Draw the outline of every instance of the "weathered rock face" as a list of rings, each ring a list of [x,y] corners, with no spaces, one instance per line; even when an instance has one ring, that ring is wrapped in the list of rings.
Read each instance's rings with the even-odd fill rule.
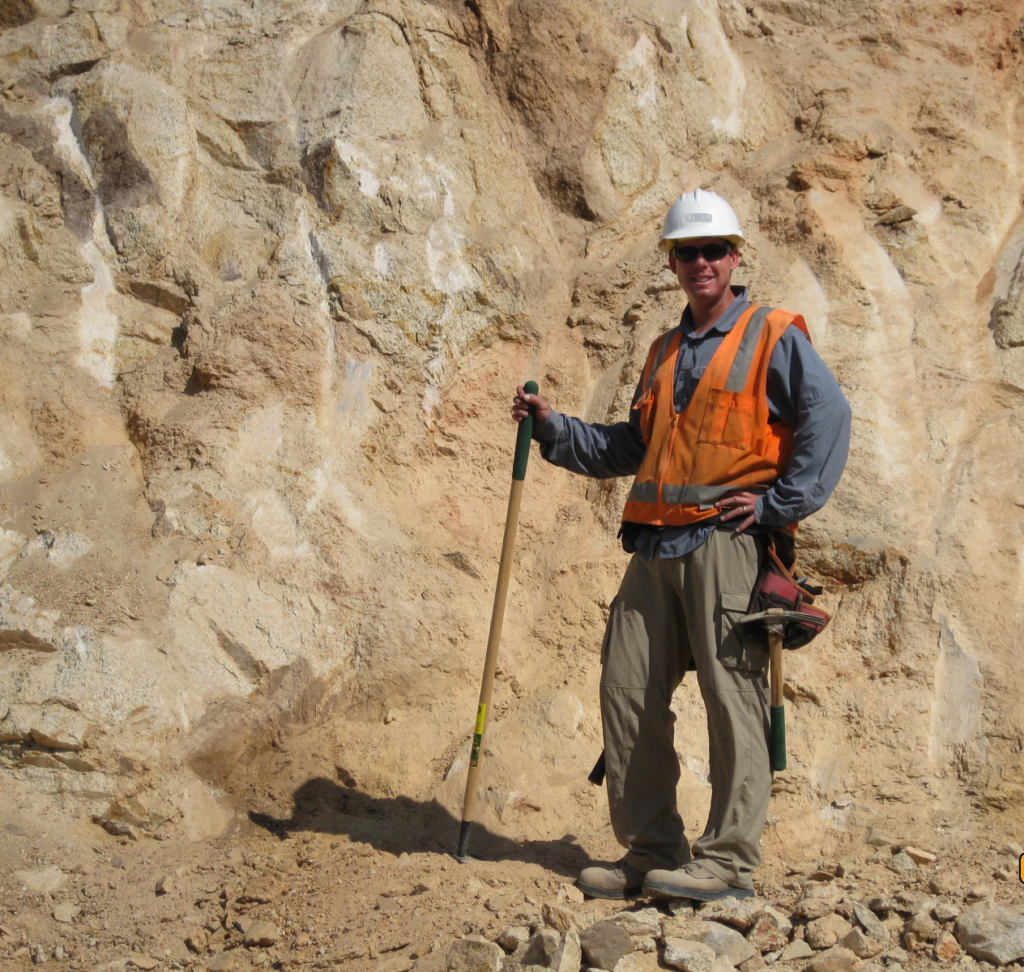
[[[203,835],[231,818],[211,790],[253,794],[280,818],[291,795],[334,789],[459,806],[502,523],[513,433],[506,406],[516,383],[534,376],[558,408],[601,422],[622,418],[650,340],[678,318],[682,300],[654,245],[663,210],[683,188],[713,186],[734,202],[749,237],[738,276],[760,301],[799,310],[851,400],[856,418],[852,464],[831,505],[804,527],[804,567],[826,581],[834,624],[813,648],[789,657],[791,769],[779,777],[770,846],[814,854],[870,825],[927,827],[986,813],[995,829],[1019,822],[1024,791],[1020,576],[1024,380],[1019,86],[1021,50],[1016,19],[1001,5],[764,2],[472,2],[17,0],[0,11],[0,571],[0,718],[6,782],[63,794],[100,818]],[[614,537],[626,483],[586,483],[533,461],[485,760],[488,826],[517,839],[597,832],[604,814],[584,778],[601,745],[595,690],[602,623],[624,563]],[[707,804],[707,748],[697,692],[687,683],[678,696],[686,823],[699,827]]]

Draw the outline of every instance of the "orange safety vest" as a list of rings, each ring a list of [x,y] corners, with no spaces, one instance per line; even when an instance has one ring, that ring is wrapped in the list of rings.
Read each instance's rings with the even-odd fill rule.
[[[766,391],[769,359],[778,339],[791,324],[808,333],[803,317],[781,310],[751,306],[744,312],[714,354],[683,413],[676,413],[674,402],[676,366],[681,339],[679,326],[653,342],[643,372],[641,396],[633,407],[640,412],[640,426],[647,449],[624,509],[622,521],[664,526],[690,525],[719,515],[714,502],[734,490],[764,492],[786,469],[792,450],[792,428],[782,422],[770,423]]]

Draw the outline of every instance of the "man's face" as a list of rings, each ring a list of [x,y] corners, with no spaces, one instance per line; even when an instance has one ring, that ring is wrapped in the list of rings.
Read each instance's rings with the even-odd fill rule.
[[[702,253],[693,260],[686,262],[679,260],[671,252],[669,258],[669,267],[676,276],[683,290],[691,301],[700,305],[713,306],[729,288],[732,274],[739,261],[738,250],[732,248],[719,259],[709,261]],[[678,245],[682,247],[699,249],[714,244],[729,243],[719,238],[704,237],[700,238],[681,240]]]

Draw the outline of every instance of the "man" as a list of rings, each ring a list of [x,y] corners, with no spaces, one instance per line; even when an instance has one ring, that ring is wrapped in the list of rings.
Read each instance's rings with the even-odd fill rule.
[[[634,553],[610,612],[602,655],[601,700],[610,813],[615,835],[628,852],[618,864],[584,868],[577,885],[592,897],[623,898],[640,893],[705,900],[751,896],[771,787],[768,747],[767,650],[735,623],[746,612],[768,537],[774,529],[790,537],[797,522],[822,508],[837,484],[848,454],[851,413],[838,384],[812,347],[802,317],[750,305],[745,288],[730,285],[743,235],[731,205],[711,191],[685,193],[668,211],[661,234],[668,262],[689,302],[678,325],[653,343],[626,422],[592,425],[555,412],[544,398],[517,389],[512,412],[519,422],[533,405],[542,457],[556,465],[593,477],[635,475],[620,531],[625,550]],[[675,804],[679,767],[673,741],[672,695],[688,668],[695,668],[708,716],[711,808],[704,834],[690,848]]]

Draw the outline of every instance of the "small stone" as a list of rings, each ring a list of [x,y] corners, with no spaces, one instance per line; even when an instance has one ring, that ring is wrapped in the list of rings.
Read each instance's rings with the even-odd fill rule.
[[[587,919],[580,915],[576,911],[554,903],[546,902],[542,907],[542,917],[546,925],[560,932],[564,933],[572,929],[579,930],[579,925],[585,923]]]
[[[736,930],[716,922],[697,920],[684,921],[676,918],[668,918],[663,923],[663,935],[666,940],[671,937],[704,944],[713,949],[716,955],[726,958],[734,967],[759,953],[757,948],[749,942]]]
[[[906,942],[907,936],[912,936],[917,943],[926,942],[933,942],[937,939],[941,929],[927,913],[922,912],[915,915],[905,923],[903,931]],[[910,945],[906,947],[913,949]]]
[[[240,966],[240,960],[235,949],[214,954],[207,963],[208,972],[233,972]]]
[[[936,863],[937,855],[931,852],[909,845],[903,848],[903,853],[910,857],[916,864],[920,865]]]
[[[273,877],[265,876],[252,879],[247,882],[239,898],[240,903],[265,904],[273,902],[286,894],[289,889],[285,883]]]
[[[656,952],[644,953],[634,951],[623,958],[616,967],[615,972],[660,972],[664,967],[659,961]],[[540,970],[523,970],[523,972],[540,972]]]
[[[917,211],[911,207],[904,205],[900,205],[882,215],[876,222],[876,225],[893,225],[911,220]]]
[[[999,868],[995,871],[993,876],[998,880],[1006,882],[1017,879],[1017,870],[1005,866]]]
[[[820,889],[815,889],[799,900],[796,905],[795,912],[797,916],[812,920],[820,918],[835,911],[841,896],[838,890],[824,884]]]
[[[886,866],[895,873],[900,874],[904,874],[912,872],[916,870],[918,866],[912,858],[903,851],[893,855],[886,863]]]
[[[101,826],[110,834],[116,837],[125,837],[137,842],[138,838],[133,828],[128,824],[121,821],[106,820],[101,822]]]
[[[413,966],[412,972],[447,972],[447,957],[445,952],[439,948],[420,957]],[[342,961],[347,961],[347,959],[342,959]]]
[[[953,895],[957,893],[958,883],[954,874],[946,872],[934,875],[929,882],[929,889],[932,893],[940,895]]]
[[[630,935],[621,927],[609,921],[600,921],[591,925],[580,934],[582,952],[589,966],[597,969],[612,970],[620,959],[633,949],[633,941]]]
[[[665,940],[662,958],[665,963],[686,972],[710,972],[716,956],[715,951],[710,947],[697,942],[672,937]]]
[[[884,944],[888,943],[890,939],[890,932],[869,907],[855,900],[852,904],[854,916],[868,936]]]
[[[252,947],[269,947],[275,944],[280,937],[280,932],[273,924],[264,920],[254,922],[246,928],[244,935],[244,945]]]
[[[128,955],[128,964],[146,972],[150,972],[158,966],[159,962],[148,954],[133,952]]]
[[[932,914],[936,921],[943,923],[951,921],[955,919],[960,915],[961,911],[959,907],[951,902],[937,902],[932,911]]]
[[[807,881],[817,881],[826,882],[835,880],[837,876],[833,871],[821,868],[811,872],[807,877]]]
[[[155,890],[157,895],[165,895],[170,893],[174,890],[175,884],[175,876],[169,873],[160,877],[157,882]]]
[[[1001,846],[999,850],[1000,854],[1009,856],[1018,859],[1022,856],[1024,856],[1024,847],[1020,844],[1011,842]]]
[[[47,963],[50,958],[50,953],[45,947],[39,944],[34,944],[29,947],[29,952],[32,963],[37,965]]]
[[[570,929],[563,937],[551,960],[550,969],[554,972],[579,972],[582,960],[582,952],[579,934],[575,929]],[[498,968],[500,969],[500,951]]]
[[[737,968],[742,972],[759,972],[767,967],[767,963],[761,954],[758,954],[740,964]]]
[[[542,928],[530,938],[520,960],[521,964],[548,967],[551,959],[560,944],[561,939],[557,932],[549,928]]]
[[[511,926],[502,931],[497,940],[498,944],[508,952],[514,952],[522,945],[529,941],[530,935],[530,931],[529,926]]]
[[[993,888],[990,884],[982,883],[972,887],[967,894],[967,898],[978,899],[988,898],[993,892]]]
[[[789,933],[782,930],[776,921],[766,915],[762,915],[748,932],[747,941],[761,952],[771,952],[783,948],[789,942]],[[792,926],[789,922],[791,931]]]
[[[797,940],[790,943],[783,948],[779,956],[779,961],[790,961],[809,958],[814,954],[813,949],[803,940]]]
[[[897,904],[895,898],[875,896],[869,899],[865,902],[869,909],[877,914],[887,914],[897,910]]]
[[[621,911],[611,916],[608,920],[613,923],[620,926],[632,936],[660,936],[661,930],[662,914],[655,908],[644,908],[636,911]]]
[[[52,912],[53,918],[57,921],[64,924],[71,924],[81,913],[81,909],[76,905],[69,903],[62,903],[55,906]]]
[[[821,953],[816,959],[807,965],[805,972],[852,972],[859,964],[859,960],[853,952],[841,946],[835,946]]]
[[[902,948],[897,946],[887,950],[882,956],[882,960],[888,965],[896,964],[905,965],[909,960],[909,954]]]
[[[859,928],[853,928],[841,939],[841,944],[862,959],[871,958],[884,950],[885,944],[867,935]]]
[[[585,896],[581,890],[574,885],[570,884],[564,884],[559,887],[557,895],[557,900],[562,903],[583,904],[585,900]]]
[[[474,936],[453,942],[447,954],[447,972],[500,972],[503,960],[502,950],[495,944]]]
[[[930,914],[935,904],[934,898],[907,891],[902,891],[896,897],[896,906],[898,911],[906,915]]]
[[[891,847],[895,842],[893,838],[883,831],[870,828],[866,841],[868,845],[876,848]]]
[[[943,931],[939,936],[935,943],[933,951],[936,959],[943,962],[954,962],[961,954],[961,950],[954,936],[949,931]]]
[[[185,941],[186,946],[193,952],[197,954],[202,954],[206,952],[208,947],[209,937],[205,929],[198,929],[191,933]]]
[[[839,915],[834,913],[812,921],[807,925],[806,940],[811,947],[817,950],[822,950],[830,948],[835,945],[851,931],[852,927],[848,921]]]
[[[728,897],[717,901],[708,902],[700,908],[699,917],[703,920],[716,920],[733,926],[743,931],[747,931],[764,912],[766,904],[763,900],[756,897],[743,899],[732,897]]]

